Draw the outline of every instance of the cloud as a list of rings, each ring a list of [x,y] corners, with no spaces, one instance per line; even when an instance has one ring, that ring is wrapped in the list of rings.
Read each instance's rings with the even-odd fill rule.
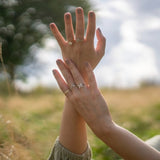
[[[44,42],[44,48],[37,48],[33,47],[32,50],[33,53],[36,61],[33,63],[28,63],[20,69],[21,71],[27,73],[27,77],[26,81],[16,80],[15,83],[16,87],[21,90],[25,91],[29,91],[36,87],[41,85],[46,87],[50,87],[52,86],[57,87],[57,83],[54,77],[53,78],[52,70],[56,68],[57,68],[56,61],[59,58],[61,58],[60,49],[55,39],[49,38]]]
[[[95,5],[98,10],[96,13],[97,17],[97,26],[100,27],[107,40],[107,44],[106,51],[105,55],[95,70],[96,77],[98,82],[99,86],[103,86],[120,88],[124,88],[139,87],[143,81],[160,81],[160,47],[159,43],[160,39],[160,17],[157,15],[160,15],[160,1],[156,0],[152,4],[150,0],[111,0],[94,0]],[[53,77],[51,71],[53,68],[57,68],[55,61],[57,58],[61,58],[60,50],[57,43],[54,39],[47,39],[45,43],[45,48],[36,50],[36,57],[37,61],[36,64],[32,64],[28,65],[25,69],[30,73],[26,83],[21,82],[17,80],[17,85],[25,90],[33,87],[39,84],[47,86],[57,86],[56,82]]]
[[[131,2],[124,0],[113,0],[111,1],[106,1],[102,4],[103,6],[100,5],[101,10],[97,13],[99,19],[98,23],[101,22],[102,27],[104,30],[105,35],[109,36],[109,40],[111,40],[107,46],[110,45],[109,50],[106,50],[106,54],[100,65],[96,70],[97,79],[100,86],[105,86],[123,88],[137,87],[141,85],[142,82],[147,81],[153,81],[159,79],[160,75],[160,71],[159,71],[156,58],[158,54],[155,48],[159,47],[159,45],[154,48],[143,41],[142,34],[147,35],[150,31],[154,31],[155,33],[159,33],[160,23],[160,18],[153,14],[146,15],[143,12],[140,16],[136,11],[135,6]],[[149,40],[152,41],[153,37],[152,35]],[[160,39],[159,37],[156,39]],[[145,5],[145,3],[142,4]]]
[[[128,1],[133,7],[136,13],[137,12],[138,14],[145,15],[153,15],[151,16],[156,15],[160,15],[160,2],[159,0],[155,0],[151,2],[150,0],[139,0],[141,1],[137,0],[132,1],[134,0],[128,0]]]

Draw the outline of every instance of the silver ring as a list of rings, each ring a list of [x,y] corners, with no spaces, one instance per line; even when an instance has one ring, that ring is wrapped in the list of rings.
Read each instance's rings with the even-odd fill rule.
[[[68,41],[68,44],[70,45],[74,44],[70,41]]]
[[[86,85],[83,83],[79,83],[77,86],[79,89],[84,87]]]
[[[76,41],[77,42],[83,42],[85,40],[77,38]]]
[[[76,83],[75,85],[74,83],[70,85],[70,89],[72,90],[75,86],[76,88]]]
[[[64,92],[65,95],[69,92],[71,91],[68,89]]]

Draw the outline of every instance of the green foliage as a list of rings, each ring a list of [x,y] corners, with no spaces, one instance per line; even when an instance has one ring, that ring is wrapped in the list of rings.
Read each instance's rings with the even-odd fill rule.
[[[64,29],[64,24],[63,17],[64,13],[68,11],[73,12],[76,6],[80,6],[84,8],[85,16],[91,7],[91,6],[88,0],[77,0],[79,1],[71,0],[15,0],[0,0],[0,42],[2,42],[2,47],[4,62],[7,67],[7,70],[10,76],[11,80],[13,80],[15,74],[16,66],[23,64],[25,60],[28,56],[30,47],[34,44],[40,45],[42,38],[48,34],[50,34],[49,29],[49,23],[55,22],[63,33]],[[75,20],[73,17],[73,21],[75,24]]]
[[[95,142],[96,145],[94,146],[92,146],[93,155],[95,158],[95,160],[99,160],[97,159],[102,160],[121,160],[121,157],[117,154],[110,148],[105,145],[107,144],[105,144],[97,138],[95,137],[94,136]]]
[[[9,97],[5,97],[0,96],[0,148],[0,152],[7,154],[5,155],[10,155],[5,152],[7,148],[13,145],[15,146],[14,153],[27,153],[27,155],[32,157],[30,159],[26,156],[28,160],[37,159],[47,159],[50,151],[53,145],[54,141],[59,134],[60,123],[63,109],[64,100],[64,96],[55,90],[56,91],[48,91],[42,88],[38,88],[38,89],[30,94],[25,94],[13,95]],[[112,108],[111,113],[114,119],[118,116],[116,122],[120,125],[131,131],[142,139],[145,140],[154,136],[160,132],[159,124],[160,116],[160,104],[159,97],[153,100],[150,95],[151,100],[150,103],[146,103],[146,98],[144,102],[144,106],[136,101],[136,107],[132,108],[130,100],[126,99],[121,99],[122,109],[119,103],[118,107]],[[112,150],[108,147],[95,136],[89,128],[88,131],[88,137],[93,153],[93,160],[121,160],[121,158]],[[110,90],[104,92],[104,94],[111,95],[115,97],[121,97],[124,91],[117,93],[117,91],[108,91]],[[141,100],[144,95],[140,94],[141,98],[136,92],[136,97]],[[147,91],[143,88],[140,93],[144,92],[147,96]],[[149,94],[157,91],[155,89],[151,91],[149,89]],[[127,102],[127,108],[123,105]],[[130,93],[135,93],[135,91],[130,91]],[[40,90],[40,94],[38,94],[38,90]],[[19,152],[19,145],[21,150]],[[5,149],[1,151],[2,147]],[[128,91],[127,94],[129,96]]]

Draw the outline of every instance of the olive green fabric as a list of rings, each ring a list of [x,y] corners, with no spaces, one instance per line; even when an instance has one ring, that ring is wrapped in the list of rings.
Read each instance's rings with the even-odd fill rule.
[[[154,148],[159,151],[160,151],[160,135],[157,135],[155,136],[150,139],[146,141],[146,143]]]
[[[78,155],[80,154],[75,154],[70,151],[67,149],[61,144],[60,143],[58,137],[57,140],[56,140],[52,151],[50,156],[48,160],[91,160],[91,150],[89,144],[88,145],[86,151],[82,154]],[[146,141],[146,143],[159,151],[160,151],[160,135],[158,135]]]
[[[77,154],[73,153],[67,149],[61,144],[60,143],[58,137],[57,140],[56,140],[52,151],[50,156],[48,160],[91,160],[91,150],[89,144],[88,145],[86,151],[82,154]]]

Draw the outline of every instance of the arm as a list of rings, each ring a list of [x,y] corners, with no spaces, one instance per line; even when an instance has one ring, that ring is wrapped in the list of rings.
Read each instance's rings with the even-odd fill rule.
[[[53,72],[55,77],[61,89],[66,95],[71,103],[78,104],[73,106],[78,112],[82,116],[93,131],[100,139],[126,160],[143,160],[141,159],[150,160],[156,160],[160,159],[160,153],[151,147],[146,144],[141,140],[133,134],[125,129],[117,125],[113,122],[109,111],[106,103],[104,99],[98,89],[96,83],[95,78],[90,65],[86,63],[85,71],[87,76],[87,80],[88,84],[86,84],[83,78],[75,66],[71,61],[67,60],[67,67],[62,70],[60,69],[63,74],[65,79],[67,83],[66,84],[56,69]],[[70,90],[66,93],[65,91],[69,89],[68,86],[69,83],[76,83],[76,85],[81,84],[85,84],[80,87],[75,87],[74,89]],[[60,64],[57,66],[63,65],[65,68],[65,65],[62,61],[58,60]]]
[[[69,99],[65,99],[65,102],[63,114],[61,123],[60,134],[59,139],[61,144],[66,148],[72,152],[77,154],[81,154],[86,151],[87,145],[87,139],[86,128],[85,123],[83,119],[79,114],[72,106],[72,104],[67,100]]]
[[[85,61],[89,61],[92,65],[94,67],[96,66],[104,54],[105,48],[105,39],[99,28],[96,32],[98,41],[96,49],[94,47],[95,24],[95,16],[94,12],[90,11],[88,15],[88,22],[86,38],[84,38],[84,18],[83,9],[79,7],[79,8],[76,9],[76,35],[74,38],[74,32],[72,22],[72,18],[70,13],[66,13],[64,16],[66,37],[67,41],[65,41],[65,40],[54,23],[50,24],[51,29],[61,49],[62,53],[63,59],[67,59],[68,58],[72,59],[79,68],[83,75],[83,65]],[[59,139],[62,145],[71,151],[75,153],[82,153],[85,151],[87,144],[87,137],[86,132],[85,123],[83,119],[68,100],[66,97],[64,108],[63,116],[61,124],[60,135]],[[63,69],[63,65],[62,68],[60,69]],[[85,74],[84,77],[85,79]],[[70,86],[72,85],[71,83]]]

